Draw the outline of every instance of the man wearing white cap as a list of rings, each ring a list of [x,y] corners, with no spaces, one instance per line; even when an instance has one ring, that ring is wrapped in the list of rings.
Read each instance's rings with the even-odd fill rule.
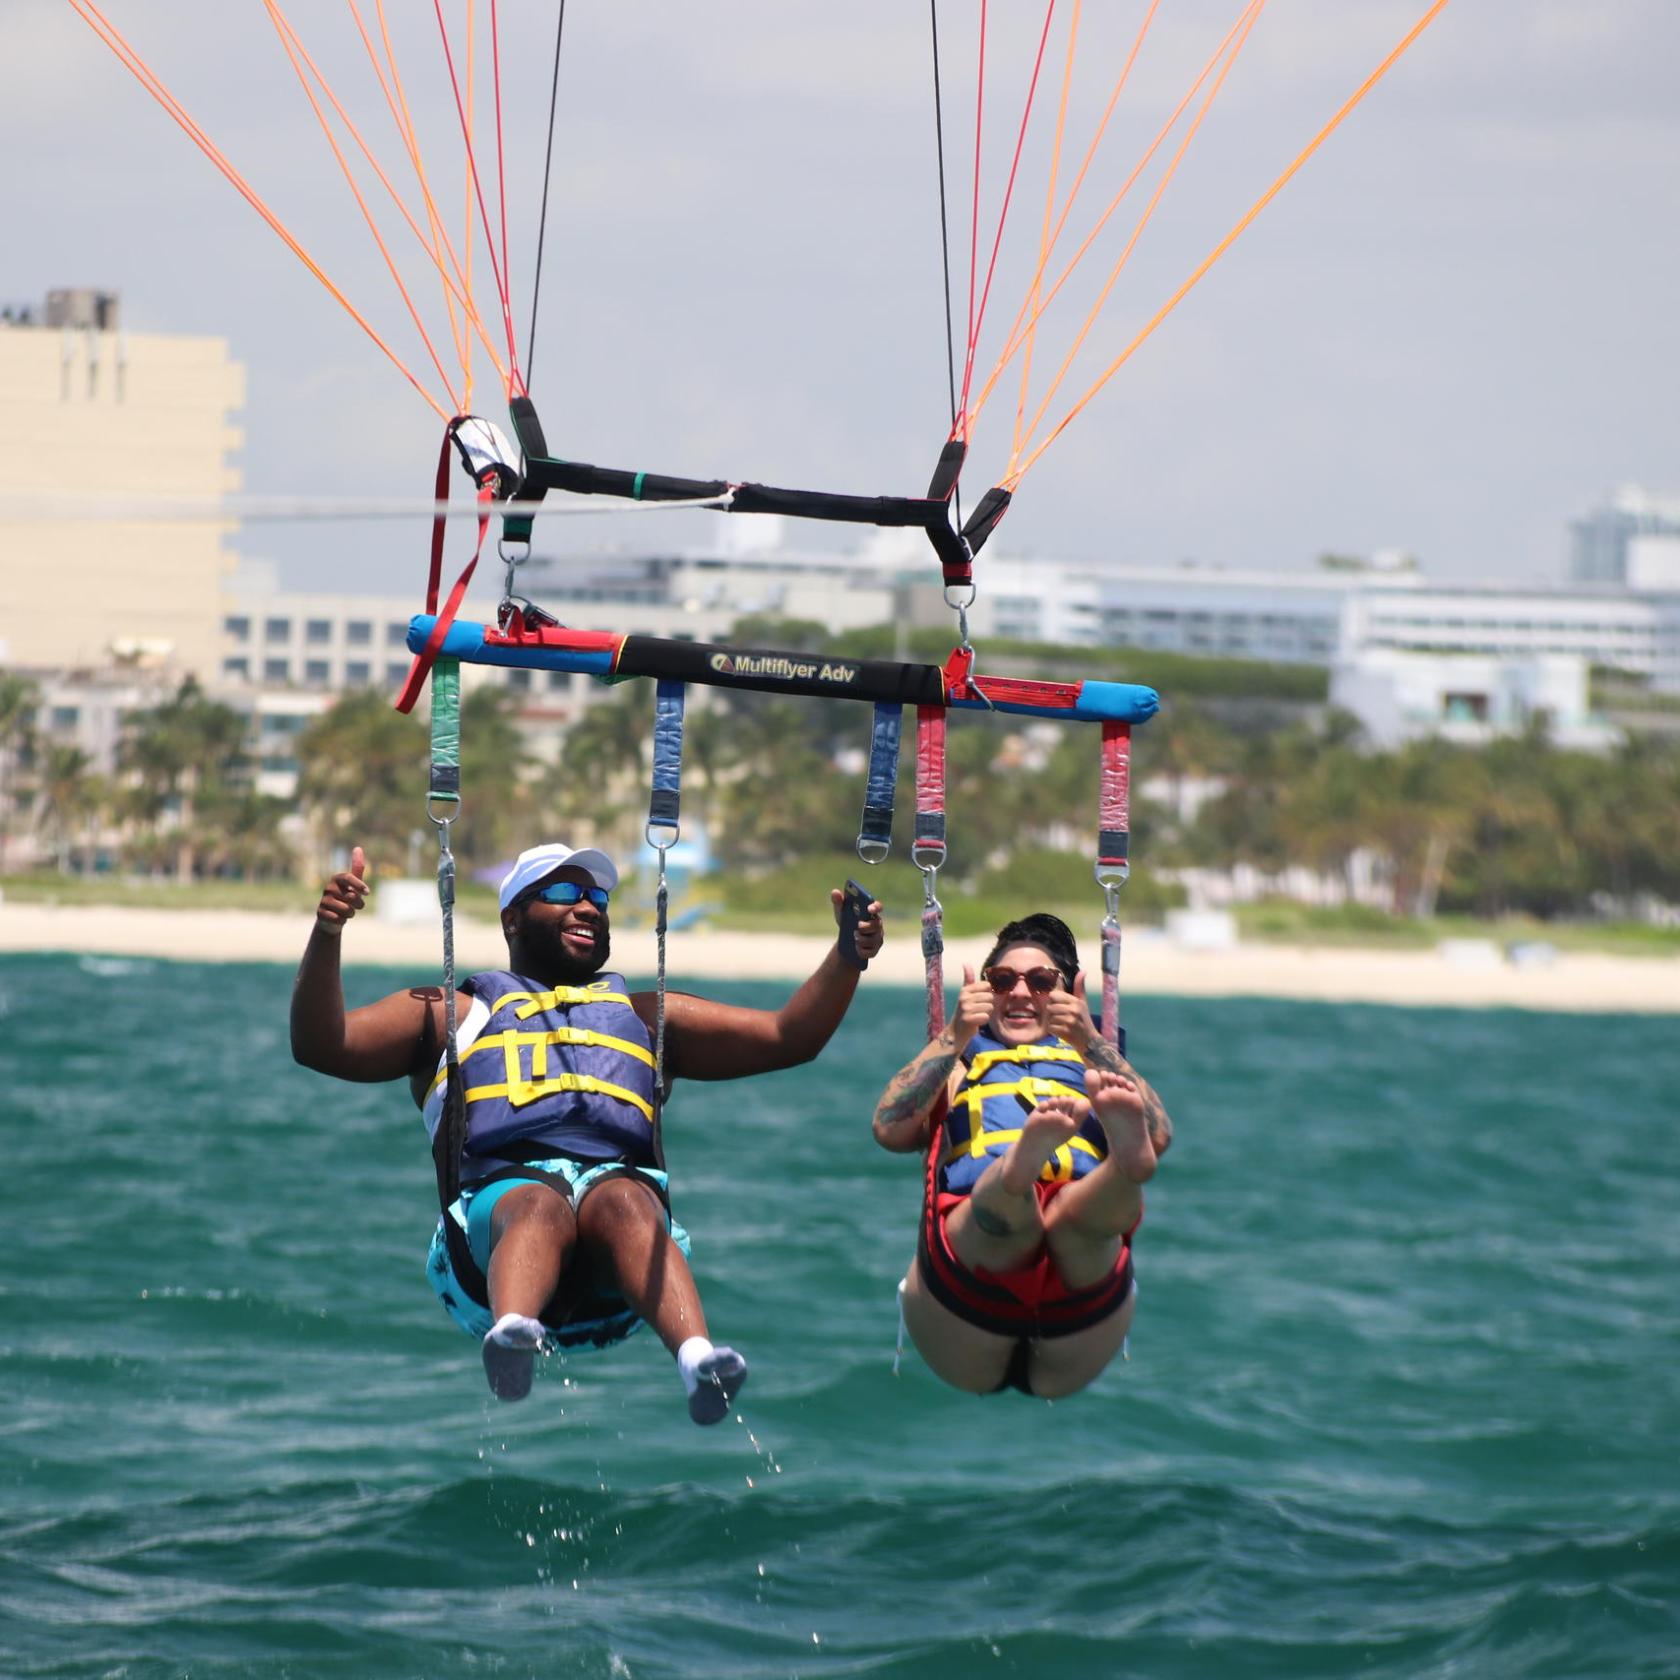
[[[676,1359],[694,1422],[723,1419],[747,1375],[746,1361],[732,1348],[713,1346],[688,1262],[688,1234],[672,1221],[656,1126],[665,1091],[655,1089],[655,993],[631,993],[621,974],[610,972],[610,907],[619,872],[605,852],[550,843],[522,852],[500,886],[499,901],[509,966],[467,978],[456,994],[456,1078],[449,1078],[445,1000],[440,987],[408,988],[355,1011],[345,1009],[340,968],[342,928],[366,902],[365,858],[360,846],[324,889],[292,998],[293,1057],[305,1066],[351,1081],[407,1079],[435,1141],[450,1102],[464,1105],[466,1136],[459,1168],[460,1194],[440,1220],[428,1261],[429,1278],[452,1318],[481,1341],[487,1380],[499,1399],[521,1399],[530,1389],[537,1350],[611,1344],[647,1321]],[[882,947],[880,905],[872,902],[843,945],[839,942],[779,1011],[748,1009],[675,992],[666,994],[663,1076],[723,1079],[798,1065],[817,1056],[847,1012],[861,969]],[[842,926],[843,894],[831,895]]]

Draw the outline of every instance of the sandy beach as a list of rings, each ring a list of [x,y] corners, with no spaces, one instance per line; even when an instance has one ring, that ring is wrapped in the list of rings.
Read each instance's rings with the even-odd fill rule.
[[[1466,941],[1418,952],[1256,945],[1211,949],[1186,948],[1152,929],[1127,934],[1123,948],[1122,992],[1207,997],[1255,996],[1411,1006],[1514,1007],[1553,1011],[1680,1013],[1680,959],[1535,952],[1513,962],[1492,942]],[[0,953],[49,952],[191,961],[296,962],[309,931],[309,918],[240,911],[187,911],[0,903]],[[828,947],[817,937],[727,933],[701,929],[671,935],[668,967],[674,986],[720,978],[798,980],[811,972]],[[441,942],[437,922],[397,922],[368,913],[347,930],[345,965],[382,965],[431,976],[441,965]],[[458,919],[455,960],[459,972],[499,965],[506,953],[495,923]],[[870,978],[897,984],[919,984],[923,974],[916,936],[902,932],[872,964]],[[652,972],[655,952],[650,929],[621,930],[615,940],[615,965],[637,975]],[[983,941],[951,941],[945,957],[948,982],[986,955]]]

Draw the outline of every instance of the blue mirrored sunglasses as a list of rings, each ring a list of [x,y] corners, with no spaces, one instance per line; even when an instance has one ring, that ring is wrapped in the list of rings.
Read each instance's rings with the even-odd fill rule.
[[[537,891],[533,896],[547,903],[563,906],[577,905],[585,896],[596,909],[607,910],[609,903],[609,892],[597,886],[586,887],[574,882],[562,881],[553,883]]]

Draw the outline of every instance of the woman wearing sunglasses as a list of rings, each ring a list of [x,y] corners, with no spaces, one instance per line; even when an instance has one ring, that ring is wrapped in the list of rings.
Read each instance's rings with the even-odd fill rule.
[[[1057,917],[1035,913],[1002,929],[978,979],[969,967],[954,1010],[944,1030],[889,1082],[873,1118],[875,1140],[891,1151],[927,1150],[926,1183],[918,1249],[899,1291],[905,1326],[929,1367],[950,1385],[979,1394],[1013,1387],[1047,1399],[1069,1394],[1089,1384],[1124,1346],[1136,1303],[1130,1242],[1142,1215],[1142,1192],[1173,1132],[1157,1094],[1101,1035],[1088,1009],[1073,935]]]

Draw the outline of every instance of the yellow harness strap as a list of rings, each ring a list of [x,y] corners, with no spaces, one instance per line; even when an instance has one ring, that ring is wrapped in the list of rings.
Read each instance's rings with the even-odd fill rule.
[[[517,1019],[524,1020],[553,1008],[575,1004],[615,1002],[630,1006],[630,1000],[627,994],[605,989],[563,986],[549,991],[516,991],[501,995],[488,1005],[489,1015],[493,1018],[497,1011],[512,1003],[518,1003],[522,1006],[515,1012]]]
[[[654,1062],[653,1054],[643,1046],[584,1028],[562,1027],[542,1032],[522,1033],[512,1029],[478,1038],[460,1057],[462,1067],[482,1051],[502,1051],[509,1085],[522,1086],[547,1078],[549,1044],[575,1044],[618,1051],[651,1067]],[[520,1049],[530,1046],[532,1081],[524,1081],[520,1071]],[[446,1076],[442,1071],[433,1081],[432,1089],[436,1089]],[[569,1087],[551,1086],[555,1090]],[[602,1085],[601,1089],[617,1090]],[[469,1087],[468,1100],[473,1098]]]
[[[1082,1056],[1069,1045],[1032,1045],[982,1052],[974,1057],[968,1072],[969,1083],[957,1093],[952,1106],[960,1104],[967,1109],[968,1138],[947,1147],[940,1159],[941,1168],[965,1156],[982,1157],[992,1148],[1017,1142],[1022,1134],[1020,1128],[993,1130],[984,1128],[983,1105],[988,1098],[1016,1095],[1035,1107],[1040,1098],[1052,1095],[1083,1096],[1083,1092],[1061,1081],[1028,1074],[1014,1080],[983,1083],[985,1075],[995,1067],[1013,1064],[1055,1062],[1082,1063]],[[1105,1153],[1085,1138],[1076,1136],[1056,1150],[1039,1175],[1045,1182],[1067,1182],[1073,1178],[1073,1151],[1078,1151],[1100,1161]]]
[[[511,1078],[504,1084],[469,1087],[464,1094],[467,1103],[505,1097],[512,1106],[519,1107],[551,1093],[566,1091],[604,1094],[633,1106],[652,1124],[652,1106],[636,1093],[591,1076],[565,1072],[548,1078],[527,1080]]]
[[[1082,1061],[1081,1054],[1070,1046],[1057,1044],[1053,1046],[1031,1045],[980,1053],[975,1056],[968,1070],[969,1080],[978,1081],[994,1066],[1001,1064],[1027,1062],[1069,1062],[1077,1064]]]

